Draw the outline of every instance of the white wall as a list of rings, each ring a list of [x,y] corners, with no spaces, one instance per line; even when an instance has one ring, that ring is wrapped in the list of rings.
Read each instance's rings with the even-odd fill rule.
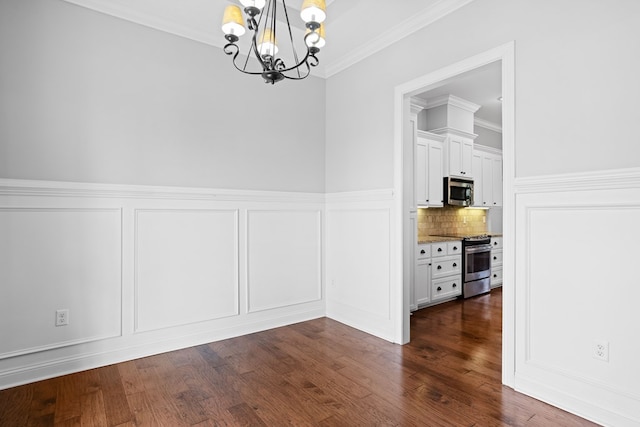
[[[640,14],[640,3],[634,0],[596,1],[565,0],[558,2],[533,2],[521,0],[476,0],[460,10],[328,79],[327,88],[327,192],[388,188],[393,185],[393,90],[395,86],[513,40],[516,45],[516,142],[516,176],[528,176],[637,166],[640,162],[637,143],[633,137],[635,125],[640,119],[640,110],[634,106],[640,95],[640,83],[636,77],[640,68],[640,57],[631,53],[640,50],[639,30],[636,24]]]
[[[2,55],[0,88],[0,178],[86,182],[314,192],[323,192],[325,183],[324,148],[325,81],[312,76],[303,82],[282,82],[274,86],[266,85],[259,76],[242,75],[234,69],[229,57],[219,49],[158,31],[57,0],[3,0],[0,4],[0,51]]]
[[[635,252],[636,228],[624,227],[640,202],[638,172],[640,164],[640,149],[634,134],[640,111],[635,105],[640,95],[640,56],[632,54],[640,50],[640,3],[632,0],[536,2],[504,0],[478,0],[327,80],[327,192],[384,189],[394,185],[394,137],[394,88],[425,75],[515,40],[515,148],[515,175],[508,177],[515,185],[516,193],[505,194],[505,204],[516,208],[515,229],[504,230],[512,241],[515,281],[504,285],[520,299],[504,302],[515,306],[517,335],[504,338],[516,341],[515,388],[606,425],[640,425],[640,397],[631,386],[638,382],[636,365],[627,356],[639,352],[634,340],[640,319],[614,297],[595,298],[610,288],[602,274],[570,274],[595,264],[594,246],[585,244],[580,236],[596,225],[596,240],[616,248],[622,259]],[[636,301],[631,263],[617,263],[615,293],[619,299]],[[607,339],[618,355],[604,363],[591,358],[594,339]],[[548,210],[543,217],[531,217],[527,208],[530,193],[536,193],[535,200]],[[566,211],[560,191],[581,209]],[[558,261],[573,241],[583,244],[572,245],[563,265]],[[572,227],[561,227],[572,214],[577,215]],[[549,181],[539,187],[535,180],[550,175]],[[392,243],[391,254],[401,252],[401,245]],[[613,266],[615,255],[608,254],[602,258]],[[607,319],[599,323],[594,319],[594,311]],[[574,176],[567,173],[604,172]],[[632,168],[622,176],[615,175],[626,168]],[[350,283],[355,290],[363,286],[359,283]],[[394,282],[391,289],[398,289],[402,284]],[[554,260],[552,267],[543,261]],[[609,231],[606,224],[616,224]]]

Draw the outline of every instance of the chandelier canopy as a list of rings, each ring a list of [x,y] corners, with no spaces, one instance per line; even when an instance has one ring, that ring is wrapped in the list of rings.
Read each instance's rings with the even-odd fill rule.
[[[222,30],[228,43],[224,47],[225,54],[233,56],[232,61],[235,68],[246,74],[262,76],[266,83],[274,84],[284,79],[300,80],[309,76],[312,67],[318,66],[319,61],[316,55],[325,44],[324,22],[326,17],[326,9],[325,0],[303,0],[300,15],[305,24],[306,30],[303,40],[305,52],[301,59],[297,52],[285,0],[281,0],[281,7],[276,0],[239,0],[243,6],[248,29],[253,32],[250,46],[245,60],[239,59],[240,49],[237,43],[245,31],[242,12],[238,5],[228,5],[224,11]],[[277,37],[288,39],[289,48],[286,53],[279,49]],[[283,9],[284,20],[278,21],[278,7]],[[280,36],[284,30],[284,37]]]

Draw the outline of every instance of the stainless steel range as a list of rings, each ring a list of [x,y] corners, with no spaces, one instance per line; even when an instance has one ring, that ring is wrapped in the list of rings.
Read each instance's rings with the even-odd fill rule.
[[[488,292],[490,291],[491,263],[491,238],[486,235],[464,237],[462,240],[463,253],[462,264],[462,279],[463,283],[462,292],[462,297],[467,298]]]

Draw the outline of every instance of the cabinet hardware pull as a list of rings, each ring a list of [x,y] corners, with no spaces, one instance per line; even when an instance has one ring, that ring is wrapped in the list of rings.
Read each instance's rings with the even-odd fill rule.
[[[457,287],[457,284],[453,283],[452,287],[455,288]]]
[[[442,267],[443,266],[439,265],[437,267],[438,270],[442,269]]]
[[[421,254],[425,254],[425,250],[423,250],[425,249],[421,250],[420,254],[421,252]]]
[[[497,257],[495,256],[492,258],[495,260],[497,260]]]
[[[454,252],[456,250],[458,250],[457,246],[454,246],[453,248]]]
[[[453,267],[457,267],[457,263],[453,263]]]
[[[442,248],[438,248],[438,252],[442,252]]]
[[[496,278],[497,278],[497,274],[494,274],[493,277]]]
[[[443,289],[439,286],[437,289],[437,291],[441,291]]]

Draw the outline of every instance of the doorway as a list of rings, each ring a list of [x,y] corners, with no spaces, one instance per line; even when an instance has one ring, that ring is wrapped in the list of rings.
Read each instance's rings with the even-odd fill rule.
[[[515,353],[515,310],[514,273],[515,252],[513,238],[515,231],[515,204],[513,187],[515,176],[514,134],[515,121],[514,99],[515,95],[514,74],[514,43],[512,42],[435,71],[396,87],[394,95],[394,156],[394,187],[397,194],[395,208],[397,213],[395,224],[400,241],[396,241],[398,252],[402,251],[403,256],[398,258],[396,266],[398,286],[402,288],[397,305],[402,319],[399,323],[400,342],[405,343],[410,340],[410,295],[412,275],[412,246],[415,241],[412,237],[415,233],[407,202],[412,196],[405,193],[405,170],[408,164],[409,158],[413,159],[413,148],[406,141],[413,140],[407,125],[411,113],[410,98],[419,94],[437,89],[458,76],[492,63],[500,62],[502,95],[503,186],[504,201],[503,214],[504,255],[503,312],[502,382],[509,386],[514,387]]]

